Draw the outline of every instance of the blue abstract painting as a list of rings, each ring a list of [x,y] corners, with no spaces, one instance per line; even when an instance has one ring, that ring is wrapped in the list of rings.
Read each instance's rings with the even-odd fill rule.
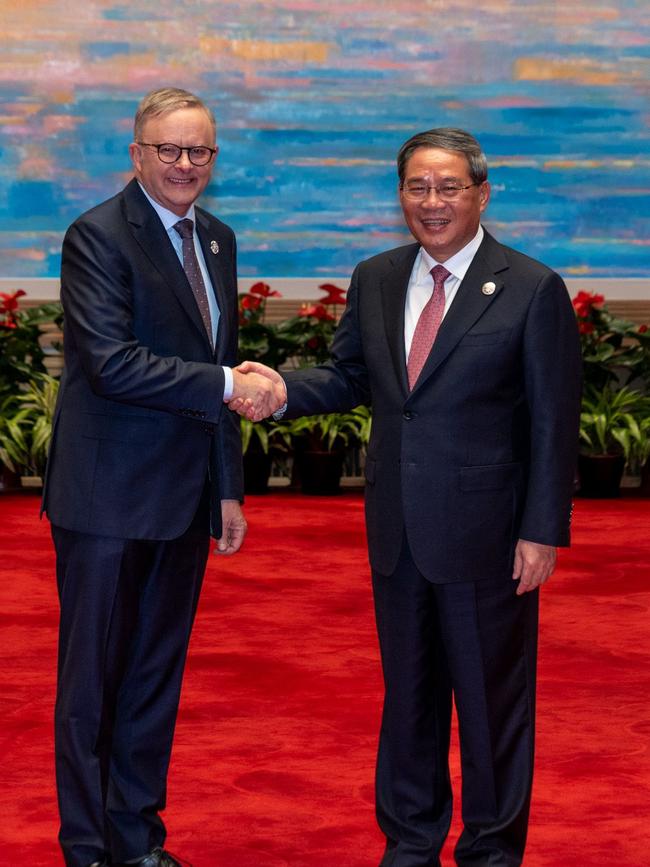
[[[216,112],[221,152],[203,203],[233,227],[238,235],[240,273],[245,276],[347,276],[359,259],[409,240],[397,204],[395,156],[400,144],[413,133],[436,126],[461,126],[477,135],[488,157],[493,192],[485,223],[498,238],[544,261],[568,277],[648,277],[650,193],[650,135],[648,131],[648,9],[645,0],[534,2],[521,0],[394,0],[383,5],[373,0],[198,0],[136,0],[132,2],[4,0],[0,111],[0,275],[14,277],[58,276],[63,231],[78,214],[116,192],[131,177],[128,153],[134,110],[141,96],[153,87],[170,84],[198,92]]]

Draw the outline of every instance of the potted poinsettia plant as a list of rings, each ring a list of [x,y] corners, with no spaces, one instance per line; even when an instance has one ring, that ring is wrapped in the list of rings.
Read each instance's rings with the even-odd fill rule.
[[[277,326],[266,321],[266,307],[268,298],[281,297],[281,292],[271,289],[270,285],[259,280],[251,286],[248,292],[239,294],[239,330],[238,353],[239,361],[252,360],[276,368],[286,361],[287,356],[293,348],[287,340],[279,336]],[[267,489],[274,454],[286,448],[284,437],[277,434],[268,421],[255,423],[241,417],[242,447],[244,458],[244,470],[245,492],[250,493],[264,493]]]
[[[585,384],[582,402],[579,464],[580,492],[587,496],[616,496],[619,492],[621,479],[626,465],[644,455],[643,442],[647,437],[648,388],[650,383],[650,333],[646,325],[640,325],[615,317],[606,306],[604,296],[580,291],[573,300],[581,340]]]
[[[280,334],[277,325],[267,322],[266,315],[267,302],[269,298],[282,297],[280,291],[272,290],[268,283],[259,280],[245,293],[239,294],[239,335],[238,352],[240,361],[249,360],[261,362],[275,368],[285,363],[288,356],[294,347],[292,342]]]
[[[314,303],[308,302],[301,305],[296,315],[279,325],[280,333],[294,345],[294,354],[289,361],[292,367],[304,367],[323,362],[327,360],[330,346],[337,324],[336,316],[322,303]]]
[[[363,448],[368,442],[370,423],[370,410],[365,407],[357,407],[349,412],[325,414],[295,419],[286,423],[294,446],[294,484],[300,484],[303,493],[333,494],[338,492],[346,453],[352,447]],[[346,291],[332,283],[324,283],[319,287],[323,295],[317,301],[304,303],[295,316],[283,324],[283,330],[291,334],[296,345],[295,354],[288,362],[298,368],[326,362],[329,358],[330,348],[340,315],[345,305]]]
[[[638,384],[643,391],[647,391],[650,384],[650,331],[645,323],[640,325],[614,316],[609,310],[603,295],[581,291],[572,300],[581,341],[585,383],[601,389],[607,385],[616,384],[625,385]]]
[[[62,315],[60,303],[46,303],[33,306],[20,306],[20,300],[27,294],[20,289],[10,293],[0,292],[0,401],[10,395],[18,393],[32,378],[34,373],[46,373],[44,361],[45,355],[40,343],[42,333],[41,326],[54,321],[60,322]]]
[[[37,474],[43,452],[39,445],[40,434],[29,426],[38,423],[41,417],[38,407],[27,409],[23,402],[24,394],[33,388],[33,379],[46,374],[45,353],[41,345],[42,327],[53,322],[60,323],[62,316],[60,303],[47,303],[34,306],[21,306],[26,293],[19,289],[13,292],[0,292],[0,435],[4,444],[0,448],[0,491],[8,491],[20,486],[20,476],[26,473]]]

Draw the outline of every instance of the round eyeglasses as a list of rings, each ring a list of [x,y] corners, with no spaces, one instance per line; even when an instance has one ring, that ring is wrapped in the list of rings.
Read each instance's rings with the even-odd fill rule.
[[[181,157],[183,150],[187,152],[189,161],[196,166],[203,166],[208,164],[212,158],[217,152],[217,149],[204,146],[182,147],[172,143],[151,144],[140,141],[136,143],[141,146],[155,148],[159,159],[164,163],[168,164],[172,164],[178,161]]]
[[[428,198],[431,191],[435,191],[436,195],[443,201],[453,201],[459,198],[460,194],[471,187],[481,185],[477,183],[472,183],[464,186],[450,183],[446,183],[439,185],[431,185],[427,184],[422,181],[410,181],[400,185],[401,192],[406,199],[415,202],[421,202]]]

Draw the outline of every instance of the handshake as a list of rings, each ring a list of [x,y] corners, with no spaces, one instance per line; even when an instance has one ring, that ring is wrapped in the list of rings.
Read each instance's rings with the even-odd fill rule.
[[[230,409],[253,422],[259,421],[271,415],[285,405],[287,400],[286,386],[283,379],[275,370],[257,362],[245,361],[233,370],[233,393],[227,402]]]

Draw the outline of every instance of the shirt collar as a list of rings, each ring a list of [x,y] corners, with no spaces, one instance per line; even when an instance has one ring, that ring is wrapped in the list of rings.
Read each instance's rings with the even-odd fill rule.
[[[180,219],[190,219],[195,223],[195,209],[194,204],[191,205],[184,217],[180,217],[176,214],[165,208],[152,198],[142,184],[138,181],[140,187],[146,197],[158,215],[162,222],[165,229],[169,232]]]
[[[439,263],[432,257],[427,252],[422,246],[420,249],[420,254],[419,277],[421,278],[425,275],[430,273],[431,269],[438,264],[442,264],[450,273],[451,275],[459,280],[463,279],[484,237],[484,232],[483,227],[479,224],[478,231],[472,240],[459,251],[452,256],[443,263]]]

